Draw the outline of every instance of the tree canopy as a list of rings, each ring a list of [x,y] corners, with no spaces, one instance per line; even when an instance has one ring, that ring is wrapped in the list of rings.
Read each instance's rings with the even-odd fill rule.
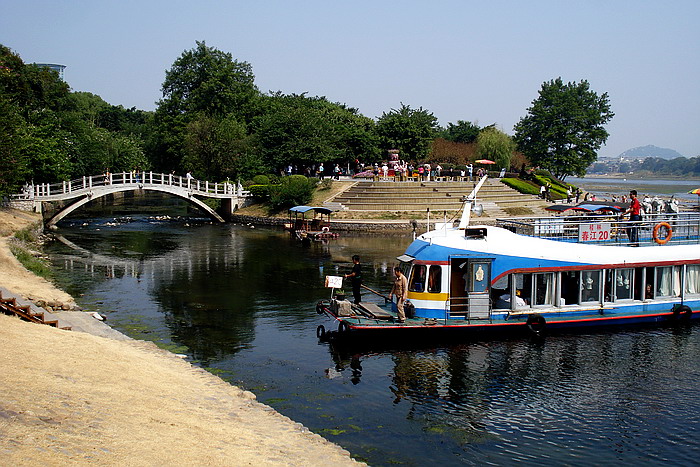
[[[423,108],[413,109],[404,104],[397,110],[393,109],[387,113],[383,113],[377,122],[377,131],[380,141],[383,150],[398,149],[400,158],[406,160],[417,160],[424,159],[429,156],[432,142],[437,135],[438,130],[437,119],[433,114]]]
[[[510,136],[493,126],[490,126],[483,129],[479,134],[477,138],[477,157],[486,159],[493,160],[499,168],[510,168],[511,164],[511,158],[515,150],[515,144]]]
[[[440,131],[440,136],[448,141],[467,144],[476,142],[477,137],[479,136],[480,130],[479,126],[473,123],[461,120],[458,120],[456,124],[450,123],[445,128]]]
[[[611,110],[607,93],[600,95],[591,90],[588,82],[583,80],[578,83],[563,83],[561,77],[543,84],[539,92],[539,97],[533,101],[527,115],[515,125],[515,139],[518,149],[523,152],[532,164],[548,170],[560,179],[564,179],[568,175],[584,176],[587,167],[597,159],[597,152],[607,139],[608,133],[604,127],[615,115]]]

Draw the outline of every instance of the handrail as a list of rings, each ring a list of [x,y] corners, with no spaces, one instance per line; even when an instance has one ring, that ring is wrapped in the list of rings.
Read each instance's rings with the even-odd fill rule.
[[[113,186],[128,186],[133,185],[140,188],[157,186],[162,187],[173,187],[187,190],[193,194],[218,197],[246,197],[250,195],[249,191],[243,189],[241,185],[228,182],[216,182],[204,181],[172,174],[155,173],[154,172],[123,172],[114,174],[108,173],[100,175],[87,176],[77,179],[50,184],[46,183],[26,186],[21,194],[12,195],[12,199],[23,200],[39,200],[50,197],[54,198],[62,195],[81,194],[97,189],[107,188]]]
[[[521,235],[565,242],[595,244],[621,244],[628,245],[632,244],[627,233],[632,229],[636,229],[638,236],[638,243],[656,243],[654,237],[654,229],[659,223],[666,222],[672,227],[672,235],[668,243],[700,243],[700,213],[692,212],[664,213],[646,214],[640,221],[631,221],[624,218],[620,215],[587,215],[520,218],[497,218],[497,225]],[[581,228],[589,228],[594,225],[609,229],[610,237],[593,240],[589,238],[584,241],[579,240]]]

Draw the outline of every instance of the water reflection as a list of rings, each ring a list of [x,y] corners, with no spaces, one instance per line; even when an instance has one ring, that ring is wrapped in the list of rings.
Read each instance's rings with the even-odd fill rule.
[[[388,291],[391,266],[411,238],[356,236],[303,248],[283,232],[239,226],[151,224],[146,219],[109,226],[79,225],[62,229],[62,235],[77,248],[57,242],[49,248],[61,282],[84,307],[107,315],[110,324],[134,336],[172,345],[228,380],[254,391],[260,400],[343,446],[372,465],[407,464],[556,464],[579,465],[631,462],[692,464],[700,446],[690,435],[700,428],[700,403],[694,396],[700,375],[696,362],[700,347],[699,327],[638,329],[630,331],[552,337],[536,341],[521,339],[464,343],[460,345],[425,347],[409,341],[402,348],[365,350],[339,349],[315,339],[315,328],[324,321],[314,311],[315,302],[329,293],[323,286],[324,275],[348,272],[352,254],[361,255],[366,284],[375,290]]]

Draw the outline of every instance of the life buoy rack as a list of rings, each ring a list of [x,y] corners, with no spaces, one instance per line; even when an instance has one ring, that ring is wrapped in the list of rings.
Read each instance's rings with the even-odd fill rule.
[[[667,222],[661,222],[656,224],[653,230],[652,234],[654,241],[658,244],[662,245],[667,243],[672,237],[673,233],[671,225]],[[667,230],[667,235],[664,237],[660,237],[659,233],[663,227]]]
[[[530,314],[526,322],[526,325],[528,329],[533,335],[538,337],[542,335],[546,327],[546,320],[542,315],[538,314]]]
[[[689,306],[685,305],[679,305],[674,307],[673,312],[673,318],[677,320],[689,320],[692,315],[692,310]]]

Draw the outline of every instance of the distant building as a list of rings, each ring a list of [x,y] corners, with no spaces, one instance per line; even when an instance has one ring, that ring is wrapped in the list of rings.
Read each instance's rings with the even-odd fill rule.
[[[41,63],[35,63],[36,66],[49,68],[59,73],[59,78],[64,81],[64,69],[67,67],[64,65],[57,64]]]

